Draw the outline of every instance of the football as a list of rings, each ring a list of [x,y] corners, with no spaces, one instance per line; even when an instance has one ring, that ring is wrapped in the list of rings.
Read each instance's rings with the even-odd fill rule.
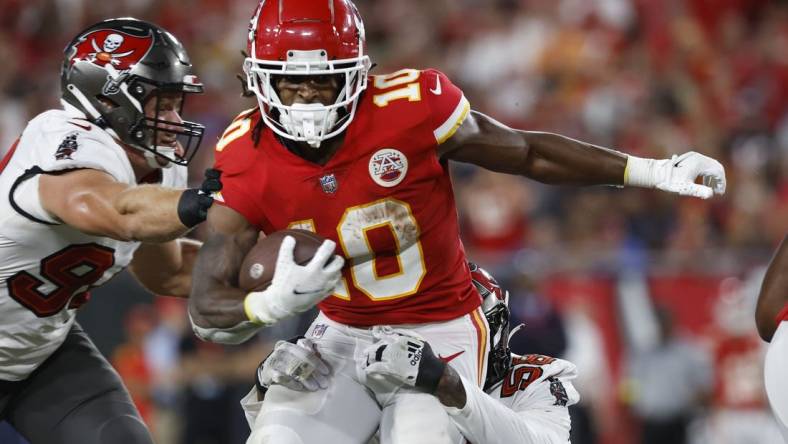
[[[301,265],[308,263],[325,239],[310,231],[298,229],[287,229],[272,233],[259,241],[247,254],[244,259],[239,274],[239,288],[248,291],[261,291],[268,287],[274,275],[277,258],[281,243],[285,236],[289,235],[294,237],[296,241],[294,252],[294,260]]]

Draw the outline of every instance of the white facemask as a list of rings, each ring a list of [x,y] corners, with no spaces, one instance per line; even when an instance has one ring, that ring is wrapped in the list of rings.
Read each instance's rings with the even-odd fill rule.
[[[293,104],[290,110],[280,110],[279,121],[288,132],[295,136],[305,138],[308,144],[314,148],[319,148],[324,135],[335,126],[337,119],[337,113],[336,109],[328,109],[323,105],[319,103],[312,103],[310,104]]]

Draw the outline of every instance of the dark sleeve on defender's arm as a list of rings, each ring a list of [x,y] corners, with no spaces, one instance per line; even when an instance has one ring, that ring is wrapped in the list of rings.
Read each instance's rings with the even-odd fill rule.
[[[439,147],[438,154],[445,158],[461,162],[471,163],[493,171],[525,176],[543,183],[562,185],[623,185],[627,157],[622,153],[556,134],[540,132],[523,131],[510,128],[479,112],[472,111],[454,135]]]
[[[236,234],[213,233],[200,249],[193,272],[192,290],[189,300],[189,312],[195,324],[207,328],[228,328],[248,320],[244,310],[244,299],[247,293],[238,288],[238,274],[244,257],[256,242],[259,234],[255,229],[250,227]]]

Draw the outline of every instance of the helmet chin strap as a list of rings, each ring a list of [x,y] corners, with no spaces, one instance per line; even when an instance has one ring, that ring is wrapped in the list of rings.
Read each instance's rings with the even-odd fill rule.
[[[313,148],[319,148],[322,142],[323,136],[329,128],[333,128],[337,120],[337,113],[336,109],[327,110],[325,106],[319,103],[305,104],[296,103],[292,105],[290,110],[281,110],[279,117],[280,122],[288,132],[298,137],[304,137],[309,145]]]

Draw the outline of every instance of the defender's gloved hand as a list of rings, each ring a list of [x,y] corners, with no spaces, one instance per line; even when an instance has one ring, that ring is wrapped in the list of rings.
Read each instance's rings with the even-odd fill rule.
[[[330,368],[317,351],[314,343],[308,339],[301,337],[297,337],[287,341],[278,341],[273,351],[258,367],[256,374],[256,386],[260,393],[264,394],[271,385],[276,384],[282,385],[296,391],[314,391],[327,388]]]
[[[427,342],[415,337],[397,334],[384,336],[376,343],[364,350],[363,359],[359,364],[368,377],[376,378],[387,377],[392,378],[403,384],[417,389],[425,393],[434,394],[447,364],[436,356]]]
[[[185,226],[190,228],[202,222],[207,218],[208,210],[213,205],[213,193],[220,191],[223,187],[220,178],[222,171],[210,168],[205,171],[205,177],[200,187],[196,189],[188,189],[183,192],[179,200],[177,210],[180,221]]]
[[[625,185],[659,189],[665,191],[679,194],[707,199],[716,194],[725,194],[726,182],[724,167],[716,160],[696,152],[689,152],[679,156],[675,155],[670,159],[646,159],[633,156],[628,157],[624,180]],[[702,177],[703,184],[696,184],[695,181],[698,176]]]
[[[266,325],[272,324],[282,319],[310,309],[331,294],[341,277],[341,270],[345,262],[341,256],[333,254],[335,242],[326,239],[308,263],[302,266],[295,262],[293,257],[296,240],[291,236],[285,236],[281,243],[273,278],[269,287],[265,290],[250,293],[245,297],[244,308],[247,316],[251,321]]]

